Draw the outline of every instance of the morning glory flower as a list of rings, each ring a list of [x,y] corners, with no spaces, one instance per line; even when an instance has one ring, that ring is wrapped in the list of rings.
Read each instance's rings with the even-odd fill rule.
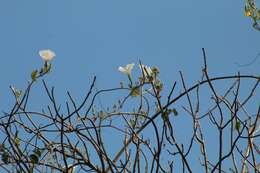
[[[51,61],[56,55],[52,50],[48,49],[44,50],[40,50],[39,53],[40,57],[45,61],[48,62],[46,61]]]
[[[128,64],[124,67],[121,67],[121,65],[118,69],[119,71],[125,74],[130,75],[131,75],[131,72],[134,66],[134,63],[130,63],[132,64]]]

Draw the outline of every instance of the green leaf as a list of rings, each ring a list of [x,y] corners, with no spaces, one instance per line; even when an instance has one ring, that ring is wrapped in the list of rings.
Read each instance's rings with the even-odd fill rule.
[[[5,164],[9,163],[9,154],[5,151],[2,155],[2,160]]]
[[[34,154],[39,157],[41,157],[41,153],[42,154],[40,149],[38,148],[34,150]]]
[[[98,114],[99,117],[102,121],[105,117],[105,113],[102,111],[101,110]]]
[[[38,163],[39,159],[39,158],[36,154],[32,154],[28,157],[30,157],[31,162],[35,164],[36,163]]]
[[[48,73],[49,72],[51,68],[51,64],[46,64],[48,65],[44,66],[43,72],[46,73]]]
[[[151,71],[152,69],[152,71],[155,75],[156,77],[158,75],[160,71],[158,67],[152,67]]]
[[[16,98],[19,98],[22,94],[22,90],[19,90],[17,89],[13,86],[11,86],[11,88],[14,93]]]
[[[136,124],[135,120],[131,119],[130,122],[131,127],[134,128]]]
[[[120,88],[124,88],[124,83],[122,82],[120,82]]]
[[[133,97],[139,96],[140,94],[140,92],[139,87],[133,87],[131,90],[130,95]]]
[[[20,146],[20,139],[19,138],[15,138],[15,142],[14,140],[16,146]]]
[[[260,10],[257,10],[257,20],[260,20]]]
[[[167,121],[169,116],[169,111],[167,110],[162,113],[162,117],[164,121]]]
[[[5,145],[4,144],[0,144],[0,152],[4,152],[5,150]]]
[[[241,124],[240,121],[237,120],[235,126],[235,128],[238,132],[240,129]]]
[[[31,78],[34,82],[37,78],[38,72],[39,71],[35,70],[31,73]]]
[[[16,131],[14,139],[14,143],[16,146],[20,146],[20,141],[18,133],[18,131]]]
[[[176,117],[178,114],[177,110],[174,108],[171,110]]]
[[[162,81],[156,80],[154,84],[156,89],[160,91],[162,91],[163,87],[163,84],[160,82]]]
[[[29,173],[33,173],[34,166],[31,166],[29,169]]]

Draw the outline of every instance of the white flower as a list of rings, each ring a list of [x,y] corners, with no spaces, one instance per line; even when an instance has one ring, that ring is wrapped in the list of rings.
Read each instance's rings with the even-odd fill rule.
[[[51,61],[56,55],[54,52],[48,49],[44,50],[39,51],[39,54],[44,61]]]
[[[153,72],[151,68],[148,66],[146,66],[142,64],[140,65],[139,66],[142,72],[143,73],[145,78],[148,78],[148,76],[152,76]]]
[[[130,75],[132,70],[134,66],[134,63],[130,64],[128,64],[124,67],[121,67],[121,65],[118,69],[119,71],[125,74]]]

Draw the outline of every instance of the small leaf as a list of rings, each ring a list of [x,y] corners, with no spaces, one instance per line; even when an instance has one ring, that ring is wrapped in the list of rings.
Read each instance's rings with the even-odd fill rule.
[[[131,127],[134,128],[136,124],[135,120],[131,119],[130,122]]]
[[[48,63],[48,64],[44,66],[43,72],[46,73],[48,73],[49,72],[51,68],[51,64]]]
[[[14,139],[14,143],[16,146],[20,146],[20,141],[18,133],[18,131],[16,131],[15,138]]]
[[[37,155],[36,154],[32,154],[28,157],[30,157],[31,162],[35,164],[36,163],[38,163],[39,159]]]
[[[2,155],[2,160],[5,164],[9,163],[9,154],[6,152],[5,151]]]
[[[15,138],[15,145],[18,146],[20,145],[20,139],[19,138]]]
[[[34,82],[37,78],[38,72],[39,71],[35,70],[31,73],[31,78]]]
[[[162,114],[162,117],[164,121],[168,120],[169,112],[167,109],[166,112],[165,110]]]
[[[239,132],[241,124],[240,121],[237,120],[235,125],[235,129]]]
[[[120,82],[120,88],[124,88],[124,83],[122,82]]]
[[[5,150],[5,145],[4,144],[0,144],[0,152],[4,152]]]
[[[260,10],[257,10],[256,16],[257,14],[257,20],[260,20]]]
[[[154,84],[156,89],[159,91],[162,91],[163,87],[163,84],[160,82],[162,81],[156,80]]]
[[[29,169],[29,173],[33,173],[34,166],[31,166]]]
[[[176,117],[178,114],[177,110],[174,108],[171,110]]]
[[[39,157],[41,157],[41,153],[42,154],[40,149],[38,148],[34,150],[34,154]]]
[[[102,121],[105,117],[105,113],[102,111],[101,110],[98,114],[99,117]]]
[[[16,90],[15,92],[15,96],[18,98],[22,95],[22,91],[20,90]]]
[[[245,11],[244,15],[247,17],[251,16],[252,15],[251,11],[247,10],[249,11]]]
[[[140,94],[140,92],[139,87],[133,87],[131,90],[130,95],[133,97],[139,96]]]
[[[158,75],[160,71],[158,67],[152,67],[151,69],[152,71],[155,75],[156,77]]]

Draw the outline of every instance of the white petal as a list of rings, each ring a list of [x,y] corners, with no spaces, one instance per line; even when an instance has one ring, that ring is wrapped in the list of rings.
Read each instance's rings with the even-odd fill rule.
[[[39,51],[39,54],[44,61],[49,61],[53,59],[56,55],[54,52],[48,49],[47,50],[43,50]]]
[[[126,74],[127,72],[125,68],[120,66],[118,69],[119,71]]]
[[[127,71],[131,72],[132,68],[133,70],[134,64],[135,63],[130,63],[132,64],[127,64],[126,67]]]
[[[130,64],[127,64],[126,67],[121,67],[121,65],[118,69],[119,71],[125,74],[126,74],[130,75],[132,70],[134,66],[134,63]]]

